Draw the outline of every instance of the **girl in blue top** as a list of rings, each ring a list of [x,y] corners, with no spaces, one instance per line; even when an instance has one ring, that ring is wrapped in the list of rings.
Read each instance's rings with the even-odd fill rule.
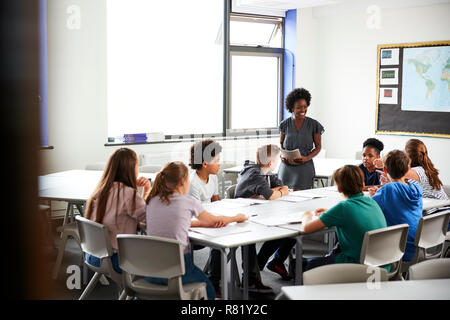
[[[409,261],[413,259],[415,251],[414,240],[417,227],[419,220],[422,216],[422,187],[413,180],[406,181],[405,176],[410,168],[410,159],[403,151],[397,150],[393,150],[387,154],[384,160],[384,165],[387,171],[388,177],[391,182],[381,187],[373,196],[374,190],[369,189],[373,198],[378,204],[384,213],[388,227],[391,226],[405,223],[409,225],[406,249],[402,261]]]

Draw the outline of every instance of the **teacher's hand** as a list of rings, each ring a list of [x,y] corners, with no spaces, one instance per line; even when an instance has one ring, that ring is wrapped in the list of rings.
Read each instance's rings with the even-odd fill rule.
[[[282,157],[280,157],[282,162],[286,164],[290,164],[290,161],[287,159],[281,156]]]
[[[302,156],[294,159],[293,160],[294,163],[302,164],[310,160],[307,157],[303,156]]]

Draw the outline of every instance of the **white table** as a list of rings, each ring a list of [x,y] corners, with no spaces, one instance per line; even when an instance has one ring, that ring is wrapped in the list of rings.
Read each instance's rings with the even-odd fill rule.
[[[434,279],[432,280],[387,281],[379,283],[379,288],[375,288],[369,289],[368,284],[364,283],[329,284],[325,285],[291,286],[282,287],[281,292],[286,298],[293,300],[420,300],[450,300],[450,279]]]
[[[45,200],[64,201],[68,203],[63,225],[66,223],[68,218],[73,217],[73,207],[75,206],[83,216],[84,212],[84,207],[85,203],[92,194],[101,178],[103,171],[91,170],[68,170],[38,177],[38,184],[39,198]],[[139,175],[154,180],[156,174],[152,173],[139,173]]]
[[[189,232],[190,240],[194,243],[218,249],[221,253],[222,259],[222,295],[223,299],[228,299],[228,280],[233,286],[235,270],[229,270],[227,263],[228,252],[230,252],[233,260],[231,265],[234,265],[235,259],[235,252],[237,248],[243,246],[244,252],[244,268],[243,295],[244,299],[248,299],[247,274],[247,245],[283,238],[291,237],[296,239],[296,252],[297,260],[301,262],[296,264],[296,271],[295,284],[302,284],[302,273],[303,239],[304,233],[302,224],[295,224],[283,225],[276,227],[269,227],[253,222],[250,217],[249,222],[245,222],[252,228],[251,232],[223,236],[221,237],[212,237],[194,232]],[[339,193],[319,189],[309,190],[304,192],[324,193],[328,197],[309,200],[297,203],[278,200],[268,201],[264,203],[235,209],[216,208],[215,204],[204,205],[205,209],[213,214],[220,215],[230,215],[239,213],[243,213],[249,216],[267,217],[275,215],[286,214],[311,210],[321,207],[329,208],[343,200]],[[334,232],[334,228],[318,230],[315,234],[322,234]]]
[[[315,178],[322,179],[326,179],[327,183],[327,186],[331,184],[330,181],[335,170],[345,165],[351,164],[352,165],[358,165],[362,163],[362,160],[352,159],[326,158],[322,158],[314,157],[313,160],[315,168]],[[225,174],[229,173],[238,175],[244,166],[235,166],[227,169],[223,169],[222,178],[222,198],[224,198],[225,191]],[[274,171],[278,173],[278,168]]]
[[[230,278],[232,286],[234,283],[234,275],[236,270],[228,270],[227,259],[228,252],[230,252],[232,259],[235,259],[235,252],[238,247],[243,246],[246,251],[246,245],[278,239],[282,238],[291,237],[296,239],[296,252],[297,260],[295,272],[295,284],[302,284],[303,280],[302,274],[303,238],[305,235],[302,224],[291,224],[274,227],[269,227],[258,224],[252,222],[252,217],[248,222],[252,227],[252,231],[244,233],[230,235],[219,237],[212,237],[193,232],[189,232],[189,236],[192,242],[198,244],[218,249],[221,253],[222,259],[222,295],[223,299],[228,299],[228,282]],[[341,194],[336,191],[336,187],[328,187],[301,191],[305,193],[315,193],[325,195],[326,197],[313,199],[301,202],[288,202],[280,200],[273,200],[260,204],[234,209],[219,208],[212,204],[204,205],[205,209],[213,214],[220,215],[230,215],[239,213],[243,213],[251,217],[254,215],[268,217],[268,216],[313,210],[317,208],[329,208],[346,199]],[[431,199],[424,204],[424,210],[440,205],[450,205],[450,201],[443,201]],[[334,228],[320,230],[315,234],[323,234],[334,232]],[[246,285],[246,281],[244,281],[244,299],[248,298],[248,293]],[[244,251],[244,276],[246,271],[246,265],[247,253]],[[287,230],[284,233],[281,229]]]

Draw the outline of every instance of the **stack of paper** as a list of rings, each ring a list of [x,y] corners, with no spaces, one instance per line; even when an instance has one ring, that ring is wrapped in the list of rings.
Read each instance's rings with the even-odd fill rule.
[[[251,231],[249,222],[244,222],[242,223],[231,223],[224,227],[220,228],[208,228],[200,227],[190,228],[191,231],[213,237],[219,237],[234,234],[242,233]]]

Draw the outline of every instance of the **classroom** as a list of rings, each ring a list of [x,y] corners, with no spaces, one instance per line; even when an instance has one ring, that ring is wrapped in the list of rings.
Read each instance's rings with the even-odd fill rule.
[[[289,300],[450,300],[450,0],[182,0],[160,1],[136,0],[37,0],[30,3],[20,0],[4,5],[2,42],[6,48],[2,80],[8,92],[2,99],[2,134],[7,137],[4,159],[7,210],[5,244],[22,231],[21,239],[3,253],[10,257],[4,289],[12,299],[65,300],[187,300],[178,313],[219,317],[219,304],[197,305],[195,300],[231,300],[237,303],[254,302],[255,309],[270,317],[271,304],[282,305]]]

